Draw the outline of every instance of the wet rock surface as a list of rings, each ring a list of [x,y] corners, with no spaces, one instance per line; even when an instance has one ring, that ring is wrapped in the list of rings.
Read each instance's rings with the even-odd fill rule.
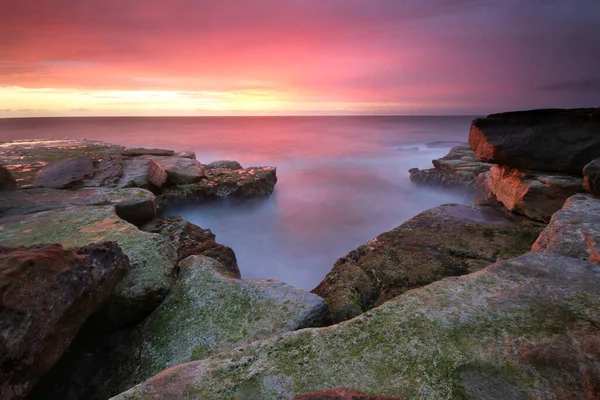
[[[49,244],[30,247],[12,247],[0,246],[0,330],[0,397],[7,400],[27,398],[28,393],[43,374],[47,372],[67,348],[88,316],[98,310],[106,303],[129,268],[129,259],[114,242],[104,242],[78,248],[66,249],[59,244]]]
[[[566,256],[583,259],[600,264],[600,199],[590,194],[578,194],[569,198],[561,209],[553,215],[549,224],[541,233],[531,249],[535,251],[547,249]]]
[[[489,393],[500,398],[542,398],[593,399],[600,395],[600,367],[597,362],[600,355],[600,265],[547,252],[537,252],[498,262],[470,275],[448,278],[408,292],[371,311],[349,321],[326,328],[300,330],[253,343],[207,359],[172,367],[113,399],[125,400],[209,398],[215,400],[236,398],[289,399],[295,394],[346,386],[368,394],[430,399],[473,398]]]
[[[336,323],[352,318],[408,290],[428,284],[446,277],[472,273],[500,259],[510,258],[528,252],[544,226],[525,218],[509,214],[496,207],[483,206],[478,208],[461,205],[445,205],[424,211],[393,230],[384,233],[340,258],[322,282],[312,291],[328,301]]]
[[[582,177],[562,174],[525,170],[504,166],[494,166],[491,170],[492,192],[501,203],[509,210],[526,216],[532,219],[548,222],[553,214],[562,207],[567,198],[576,193],[584,191]]]
[[[511,112],[496,114],[474,120],[470,128],[469,143],[479,160],[486,162],[526,169],[556,172],[580,176],[585,165],[600,155],[600,108],[588,108],[586,109],[554,109]]]

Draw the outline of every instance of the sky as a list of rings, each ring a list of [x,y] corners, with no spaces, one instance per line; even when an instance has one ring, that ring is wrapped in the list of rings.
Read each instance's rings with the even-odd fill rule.
[[[510,110],[555,107],[600,107],[600,0],[167,0],[0,0],[0,117],[116,115],[427,115],[477,115]]]

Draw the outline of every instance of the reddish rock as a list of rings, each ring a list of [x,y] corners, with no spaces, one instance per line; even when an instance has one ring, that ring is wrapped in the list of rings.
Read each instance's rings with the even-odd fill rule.
[[[332,389],[313,392],[294,396],[293,400],[403,400],[403,398],[386,396],[373,396],[353,390],[345,388],[338,388],[336,389]]]
[[[37,381],[58,359],[71,342],[88,316],[97,311],[106,303],[129,267],[129,260],[115,242],[102,242],[83,247],[66,250],[59,244],[51,244],[28,247],[10,247],[0,246],[0,340],[0,396],[3,400],[24,399]]]
[[[154,189],[163,186],[167,180],[167,173],[157,162],[150,158],[138,157],[128,161],[125,165],[123,176],[117,186],[124,187],[137,187]]]
[[[558,172],[580,176],[585,165],[600,155],[600,108],[589,108],[587,109],[555,109],[523,111],[489,115],[488,117],[474,120],[470,128],[469,143],[480,161],[527,169]]]
[[[167,182],[172,185],[189,184],[197,182],[206,177],[202,165],[195,159],[176,157],[152,157],[167,173]]]
[[[78,186],[82,186],[83,180],[93,175],[95,171],[93,160],[84,156],[80,156],[59,160],[48,164],[42,168],[35,178],[32,186],[54,188],[58,189],[65,188],[74,188]]]
[[[142,230],[148,232],[161,234],[169,237],[177,249],[178,255],[178,260],[180,261],[192,255],[203,255],[217,260],[224,268],[220,273],[232,278],[240,278],[240,273],[235,254],[230,247],[219,244],[215,241],[215,236],[210,230],[201,228],[189,222],[181,217],[167,217],[157,219],[143,226]]]
[[[600,158],[599,158],[592,161],[585,166],[583,170],[583,185],[586,190],[596,195],[596,196],[600,196]]]
[[[523,170],[506,166],[494,166],[491,170],[491,190],[498,200],[509,210],[526,216],[532,219],[541,221],[548,222],[554,213],[562,207],[567,198],[576,193],[583,191],[582,178],[562,174]]]
[[[12,190],[17,188],[16,180],[15,179],[9,170],[2,166],[0,166],[0,190]]]

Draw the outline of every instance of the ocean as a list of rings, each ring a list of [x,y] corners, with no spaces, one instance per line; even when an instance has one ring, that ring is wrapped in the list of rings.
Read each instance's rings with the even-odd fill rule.
[[[451,147],[453,141],[466,142],[472,116],[440,117],[344,116],[340,117],[109,117],[0,119],[0,141],[41,138],[86,138],[134,147],[162,148],[195,151],[198,160],[203,163],[225,159],[238,161],[245,167],[256,165],[271,165],[277,167],[278,182],[273,195],[264,198],[246,199],[230,199],[166,209],[163,215],[179,215],[204,228],[209,228],[216,234],[218,242],[232,247],[235,251],[243,278],[264,278],[277,279],[298,287],[310,290],[322,280],[338,258],[381,233],[394,228],[425,209],[448,203],[467,203],[473,201],[466,193],[414,186],[410,181],[408,171],[412,167],[430,168],[432,159],[445,155]]]

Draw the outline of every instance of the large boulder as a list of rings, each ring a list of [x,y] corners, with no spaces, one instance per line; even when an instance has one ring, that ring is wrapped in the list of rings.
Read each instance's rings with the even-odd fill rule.
[[[138,157],[126,161],[124,168],[123,175],[118,183],[118,187],[138,187],[150,189],[158,189],[166,183],[167,179],[167,173],[157,162],[150,158],[142,157]]]
[[[205,168],[214,169],[224,169],[239,170],[243,169],[243,168],[239,162],[230,160],[220,160],[218,161],[214,161],[205,166],[207,167]]]
[[[83,180],[93,175],[95,171],[94,161],[88,157],[82,156],[59,160],[52,162],[42,167],[41,171],[37,174],[33,183],[33,187],[44,187],[60,189],[61,188],[74,188],[83,186]]]
[[[596,196],[600,196],[600,158],[599,158],[592,161],[585,166],[583,170],[583,185],[586,190],[596,195]]]
[[[129,222],[136,224],[141,221],[146,222],[154,218],[156,211],[155,195],[148,191],[138,188],[84,188],[76,191],[45,188],[33,188],[7,192],[0,197],[0,217],[27,214],[56,209],[67,208],[73,206],[114,205],[117,215]]]
[[[479,160],[518,168],[557,172],[581,176],[581,172],[584,166],[600,155],[600,108],[591,108],[587,109],[555,109],[524,111],[489,115],[488,117],[474,120],[470,128],[469,143]]]
[[[15,179],[11,173],[8,169],[0,165],[0,190],[13,190],[17,188],[17,184]]]
[[[197,160],[188,158],[176,157],[152,157],[167,173],[167,182],[172,185],[189,184],[197,182],[206,177],[202,165]]]
[[[547,249],[566,256],[588,260],[592,262],[600,263],[600,199],[588,194],[578,194],[569,198],[565,203],[562,209],[556,212],[548,225],[542,232],[531,249],[535,251]]]
[[[452,148],[446,156],[432,161],[434,168],[421,170],[417,168],[409,170],[411,181],[419,184],[438,185],[449,187],[464,187],[471,188],[475,186],[475,183],[479,175],[490,170],[493,164],[482,162],[477,159],[468,144],[462,144]]]
[[[506,166],[497,165],[491,169],[492,191],[498,200],[508,209],[514,212],[525,215],[532,219],[548,222],[555,212],[561,208],[568,197],[583,190],[582,177],[536,171],[522,170]]]
[[[222,273],[227,276],[234,278],[241,278],[234,251],[230,247],[219,244],[215,241],[215,235],[208,229],[203,229],[181,217],[172,217],[158,218],[141,227],[142,230],[167,236],[171,239],[177,249],[177,258],[180,261],[192,255],[203,255],[217,260],[223,268]]]
[[[88,316],[97,311],[111,296],[114,290],[129,268],[128,258],[114,242],[105,242],[68,250],[59,244],[50,244],[31,247],[10,247],[0,246],[0,332],[0,398],[6,400],[26,398],[29,392],[42,375],[54,364],[69,345]]]
[[[220,272],[223,268],[216,260],[202,256],[191,256],[182,263],[179,279],[172,291],[164,301],[138,329],[140,351],[126,362],[118,360],[118,379],[129,378],[129,382],[121,382],[121,391],[146,379],[166,368],[182,363],[206,358],[219,352],[283,333],[303,328],[324,326],[332,323],[327,303],[317,296],[274,280],[240,280],[225,276]]]
[[[113,241],[118,243],[130,260],[131,268],[117,289],[106,310],[108,322],[117,325],[127,325],[137,322],[150,313],[163,300],[175,281],[176,251],[169,238],[162,235],[144,232],[117,216],[112,206],[83,207],[82,206],[0,218],[0,230],[3,244],[12,246],[23,245],[27,246],[46,243],[60,243],[66,247],[76,247],[99,241]]]
[[[542,224],[504,212],[500,209],[486,206],[477,208],[461,205],[445,205],[425,211],[392,230],[382,234],[339,259],[325,278],[313,291],[328,301],[336,323],[352,318],[412,288],[423,286],[446,277],[474,272],[498,260],[512,257],[528,252],[543,228]]]
[[[173,367],[118,396],[113,400],[188,399],[289,399],[295,394],[346,386],[368,394],[425,399],[475,398],[480,399],[595,399],[600,397],[600,265],[547,252],[537,252],[498,262],[474,274],[446,279],[406,293],[355,319],[326,328],[300,330],[257,342],[203,360]]]

